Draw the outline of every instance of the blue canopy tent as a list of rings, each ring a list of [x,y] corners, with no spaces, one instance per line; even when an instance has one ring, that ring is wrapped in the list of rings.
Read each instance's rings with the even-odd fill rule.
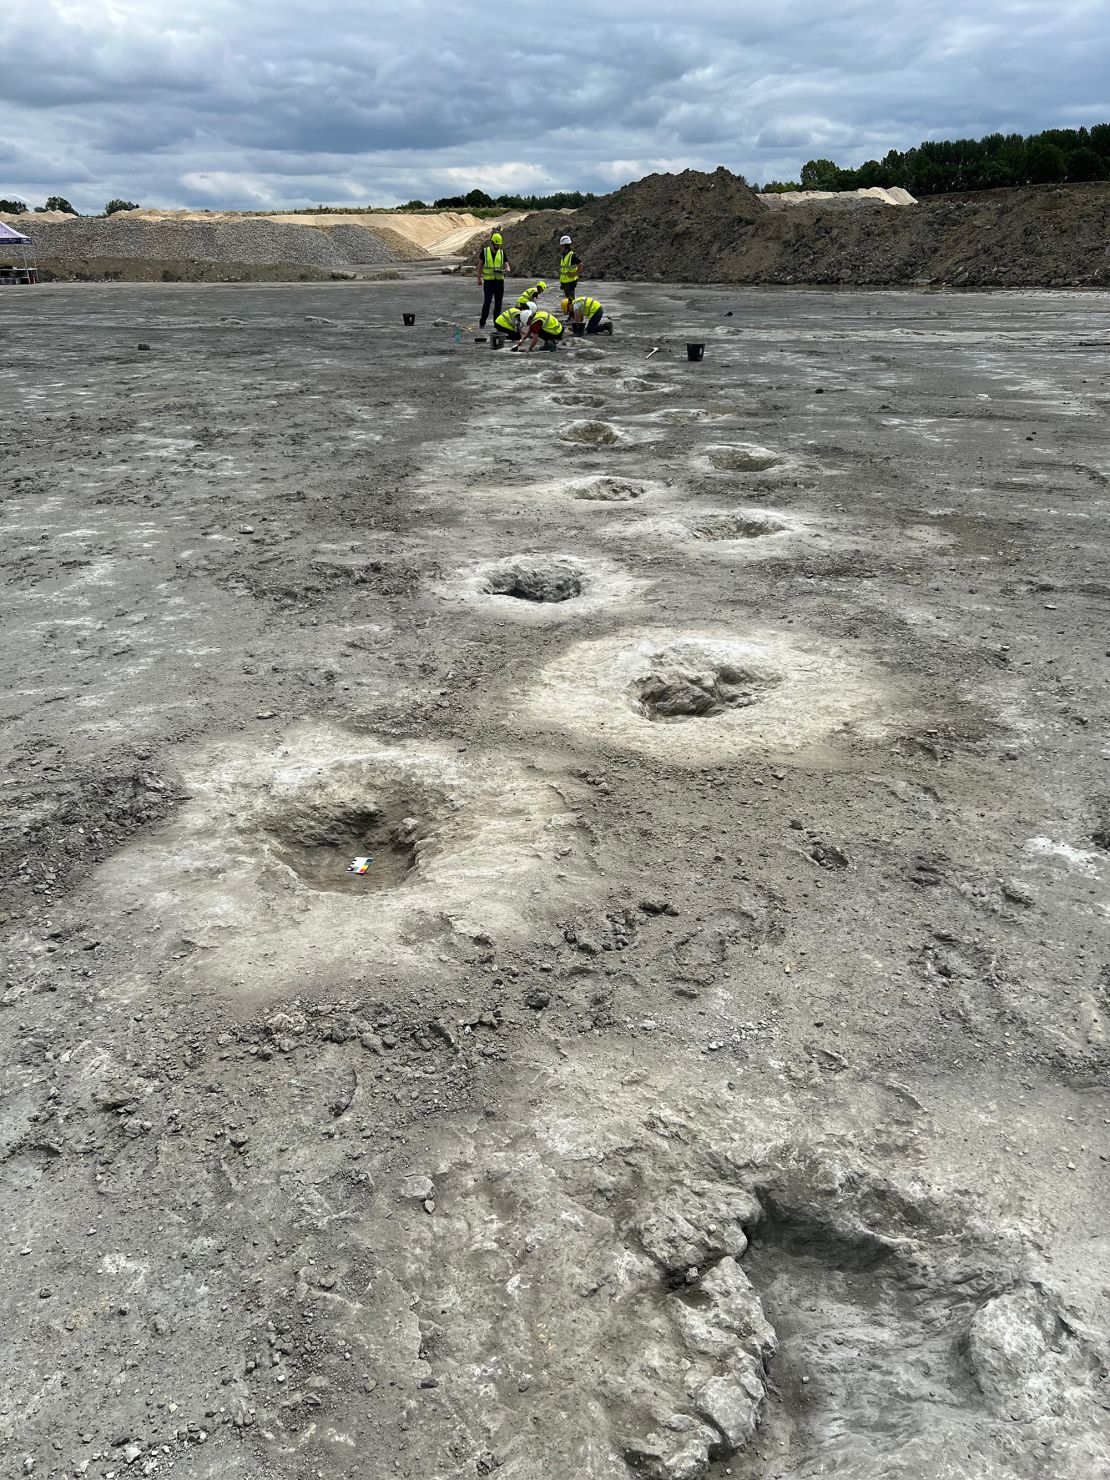
[[[14,255],[14,248],[19,248],[23,266],[17,267],[13,263],[0,260],[0,283],[5,285],[20,284],[26,285],[37,283],[37,274],[31,238],[25,234],[0,221],[0,259]],[[28,263],[28,248],[31,248],[31,259]]]

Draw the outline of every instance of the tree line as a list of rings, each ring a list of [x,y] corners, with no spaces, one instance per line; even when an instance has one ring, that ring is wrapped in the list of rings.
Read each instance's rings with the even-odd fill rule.
[[[66,198],[59,196],[49,196],[42,205],[34,207],[34,213],[58,211],[76,215],[80,214]],[[0,197],[0,214],[26,214],[29,210],[27,203],[21,200]],[[101,215],[108,216],[119,211],[139,209],[138,203],[116,198],[107,202]]]
[[[395,208],[332,206],[322,204],[312,207],[294,208],[299,212],[307,214],[332,213],[352,214],[361,212],[372,213],[393,209],[403,212],[452,209],[458,210],[499,212],[506,210],[553,210],[574,208],[590,203],[598,198],[595,194],[573,191],[556,192],[547,196],[503,194],[493,197],[478,188],[466,194],[439,198],[432,202],[415,199]],[[34,207],[34,212],[61,211],[76,215],[80,214],[65,197],[49,196],[43,205]],[[25,201],[0,197],[0,214],[26,214],[30,209]],[[105,205],[102,215],[108,216],[122,210],[140,209],[138,203],[116,198]]]
[[[596,194],[573,191],[556,192],[548,195],[517,195],[504,193],[494,197],[479,189],[474,189],[465,194],[439,198],[430,203],[419,200],[413,200],[398,208],[403,211],[429,209],[478,210],[496,208],[504,210],[553,210],[577,208],[597,200]]]
[[[761,188],[766,193],[800,190],[844,191],[875,187],[902,187],[916,196],[1046,183],[1110,180],[1110,123],[1100,123],[1089,128],[1048,130],[1032,135],[993,133],[978,139],[927,141],[906,151],[889,150],[882,160],[868,160],[856,169],[842,168],[830,159],[813,159],[803,165],[800,181],[770,181]]]

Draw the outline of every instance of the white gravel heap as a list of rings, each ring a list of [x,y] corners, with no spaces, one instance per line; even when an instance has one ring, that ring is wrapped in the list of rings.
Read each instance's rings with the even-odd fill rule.
[[[163,261],[188,261],[261,265],[285,264],[326,269],[353,265],[391,264],[400,259],[371,231],[354,224],[329,229],[303,226],[257,218],[239,221],[150,221],[117,214],[108,218],[90,217],[34,225],[33,242],[38,256],[57,258],[116,257]]]

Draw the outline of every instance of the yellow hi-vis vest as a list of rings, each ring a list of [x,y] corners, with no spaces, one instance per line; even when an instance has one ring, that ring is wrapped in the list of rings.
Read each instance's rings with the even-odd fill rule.
[[[602,306],[598,300],[588,296],[580,296],[573,299],[572,306],[572,315],[575,310],[580,310],[584,321],[588,322],[597,312],[601,311]]]
[[[577,282],[579,276],[580,266],[573,262],[574,252],[572,247],[560,260],[560,284],[573,284]]]
[[[536,284],[534,286],[523,291],[520,295],[517,301],[517,306],[522,309],[534,301],[540,294],[542,290]]]
[[[509,333],[519,333],[521,309],[517,307],[510,307],[495,318],[495,326]]]
[[[560,337],[564,332],[564,326],[555,316],[543,310],[536,310],[529,324],[529,329],[533,324],[538,324],[542,332],[546,333],[555,338]]]
[[[484,281],[497,281],[504,280],[504,253],[502,248],[498,247],[486,246],[483,250],[483,267],[482,276]]]

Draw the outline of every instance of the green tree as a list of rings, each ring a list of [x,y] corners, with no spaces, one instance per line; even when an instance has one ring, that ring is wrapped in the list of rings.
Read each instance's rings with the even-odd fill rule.
[[[1066,156],[1067,176],[1068,181],[1094,181],[1107,179],[1110,175],[1110,162],[1088,145],[1072,152]]]
[[[118,198],[114,198],[106,203],[103,214],[109,216],[120,211],[139,209],[138,203],[132,202]]]
[[[72,214],[78,214],[73,206],[66,198],[59,196],[48,196],[42,208],[35,208],[44,211],[57,211]]]
[[[895,186],[906,188],[906,156],[895,150],[889,150],[880,163],[881,178],[880,182],[886,189]]]
[[[803,166],[801,172],[802,190],[835,191],[841,188],[840,181],[841,171],[833,161],[826,159],[808,160]]]
[[[1064,180],[1067,174],[1067,161],[1061,148],[1056,144],[1047,140],[1042,135],[1032,138],[1027,150],[1027,165],[1028,179],[1033,183],[1050,183]]]
[[[871,188],[885,184],[884,172],[879,162],[875,160],[868,160],[855,171],[856,179],[856,188]]]
[[[28,210],[28,206],[26,202],[13,198],[0,198],[0,213],[14,215],[25,214]]]

